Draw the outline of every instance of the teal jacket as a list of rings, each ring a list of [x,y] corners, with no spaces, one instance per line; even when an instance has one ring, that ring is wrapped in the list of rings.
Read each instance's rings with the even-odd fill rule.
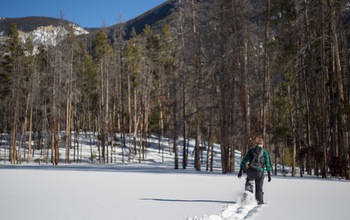
[[[247,162],[249,162],[253,160],[254,156],[254,149],[256,148],[250,148],[242,161],[240,167],[243,170]],[[270,158],[269,154],[267,150],[263,149],[264,154],[263,156],[265,161],[264,166],[265,166],[267,171],[269,172],[271,171],[271,167]],[[264,167],[259,168],[260,173],[261,172],[264,172]],[[262,147],[260,146],[255,146],[258,147]]]

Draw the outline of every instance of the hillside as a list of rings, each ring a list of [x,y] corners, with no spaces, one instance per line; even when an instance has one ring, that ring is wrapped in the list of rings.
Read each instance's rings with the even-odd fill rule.
[[[75,35],[85,35],[90,33],[88,31],[74,23],[64,20],[52,18],[42,17],[26,17],[24,18],[2,18],[0,21],[0,43],[6,40],[10,29],[11,24],[15,24],[18,30],[19,34],[19,40],[24,44],[28,38],[31,38],[34,44],[34,53],[36,53],[39,45],[56,46],[59,42],[65,38],[69,32],[69,28],[67,27],[72,27]]]
[[[175,11],[176,7],[177,0],[168,0],[168,1],[154,8],[135,18],[125,23],[126,29],[126,33],[127,37],[130,33],[133,27],[134,27],[137,33],[141,33],[145,25],[149,25],[153,27],[158,27],[167,22],[168,16],[172,14]]]
[[[56,46],[60,38],[58,35],[62,33],[60,26],[68,27],[70,24],[74,28],[76,35],[88,35],[86,39],[92,39],[95,32],[101,28],[83,28],[76,24],[67,20],[47,17],[31,16],[33,17],[15,18],[1,18],[0,23],[0,35],[4,40],[9,33],[10,25],[15,23],[20,33],[20,40],[24,43],[28,37],[31,37],[36,47],[41,44],[52,46]],[[171,15],[175,10],[177,0],[170,0],[144,13],[137,17],[122,24],[116,24],[105,28],[109,34],[110,39],[113,39],[114,30],[118,29],[119,25],[124,25],[125,29],[125,38],[128,38],[133,26],[138,34],[142,32],[145,25],[150,25],[156,30],[160,30],[164,23],[168,22],[169,15]],[[63,32],[65,35],[67,32],[66,27]]]
[[[12,24],[16,24],[18,30],[25,32],[29,32],[33,31],[39,27],[46,26],[53,26],[57,27],[58,26],[62,23],[63,25],[67,25],[71,22],[64,20],[48,17],[44,17],[32,16],[33,17],[15,18],[2,18],[0,21],[0,31],[1,35],[7,35],[9,31],[11,23]]]
[[[31,17],[15,18],[0,18],[0,35],[4,36],[8,34],[11,24],[14,23],[20,31],[25,32],[31,32],[35,30],[40,27],[52,26],[56,27],[62,25],[66,25],[74,23],[67,20],[48,17],[30,16]],[[137,17],[125,22],[126,31],[127,35],[131,30],[134,26],[138,34],[141,32],[146,24],[153,26],[160,23],[170,15],[172,14],[175,9],[177,0],[168,0],[168,1],[142,14]],[[90,32],[94,32],[100,28],[83,28]],[[111,26],[107,27],[107,29],[113,29],[120,24],[116,24]]]

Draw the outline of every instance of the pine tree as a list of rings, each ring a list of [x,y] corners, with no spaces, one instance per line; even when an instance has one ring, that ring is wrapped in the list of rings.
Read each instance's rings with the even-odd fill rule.
[[[134,147],[129,149],[129,160],[131,160],[133,156],[136,156],[137,150],[137,144],[136,140],[137,136],[137,132],[139,125],[140,120],[139,113],[140,109],[138,107],[138,99],[139,93],[138,89],[140,85],[140,81],[141,65],[141,45],[140,36],[136,35],[136,31],[133,27],[131,34],[131,39],[128,41],[126,49],[126,66],[128,75],[127,76],[127,80],[128,84],[127,86],[128,90],[127,101],[129,121],[129,133],[133,133],[133,143]]]
[[[99,115],[98,119],[100,120],[98,127],[99,127],[99,136],[101,141],[102,149],[102,162],[106,164],[108,155],[106,153],[106,146],[108,149],[108,140],[109,118],[109,85],[109,72],[108,70],[113,51],[111,45],[109,41],[106,32],[103,30],[101,30],[96,33],[93,43],[92,53],[93,55],[93,59],[95,63],[96,69],[99,74]]]
[[[22,77],[21,73],[23,53],[19,39],[19,34],[16,25],[12,24],[10,28],[9,37],[7,41],[7,49],[8,54],[5,56],[5,60],[4,65],[6,73],[5,78],[5,82],[8,80],[9,86],[8,84],[9,91],[11,91],[12,95],[11,99],[14,101],[9,105],[13,112],[11,116],[12,120],[11,127],[11,133],[10,156],[10,163],[16,163],[20,162],[18,156],[17,141],[17,133],[19,129],[20,106],[21,88],[21,81]],[[5,83],[5,88],[8,87]]]

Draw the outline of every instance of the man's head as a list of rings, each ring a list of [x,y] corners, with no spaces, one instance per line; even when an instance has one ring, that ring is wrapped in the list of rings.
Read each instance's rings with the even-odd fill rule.
[[[257,136],[255,139],[255,144],[259,146],[263,146],[264,144],[264,140],[261,136]]]

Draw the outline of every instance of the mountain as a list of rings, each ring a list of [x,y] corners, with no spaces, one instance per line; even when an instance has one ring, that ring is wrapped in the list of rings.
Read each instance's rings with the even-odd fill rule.
[[[1,18],[0,21],[0,31],[1,35],[7,35],[10,29],[10,25],[13,23],[16,24],[18,30],[22,31],[23,32],[31,32],[40,27],[50,26],[51,25],[56,27],[61,25],[66,25],[70,24],[70,22],[65,20],[47,17],[43,17],[34,16],[30,17],[18,18]]]
[[[143,33],[142,32],[145,25],[149,25],[156,29],[160,30],[162,25],[167,22],[172,18],[168,17],[173,14],[173,13],[176,9],[176,5],[178,1],[179,0],[168,0],[168,1],[156,7],[125,23],[126,35],[127,36],[129,36],[133,26],[135,29],[137,34]]]
[[[47,17],[42,17],[32,16],[34,17],[14,18],[0,18],[0,42],[6,40],[12,23],[16,24],[17,28],[19,31],[21,42],[24,43],[29,36],[32,39],[36,48],[41,44],[48,46],[56,46],[64,37],[68,32],[68,26],[72,26],[76,35],[88,35],[87,37],[91,39],[96,31],[101,28],[83,28],[72,22],[66,20]],[[133,26],[138,34],[142,32],[145,25],[151,25],[155,30],[160,30],[163,24],[167,22],[168,17],[173,13],[176,8],[176,4],[177,0],[169,0],[164,3],[142,14],[141,15],[122,24],[116,24],[108,27],[105,27],[109,35],[110,39],[113,39],[114,30],[118,28],[120,25],[124,25],[125,29],[125,38],[129,38]]]
[[[17,28],[19,32],[19,38],[22,43],[25,43],[30,36],[34,44],[34,52],[36,52],[38,46],[42,44],[48,46],[56,46],[59,42],[65,38],[69,32],[69,27],[73,28],[75,35],[84,35],[89,34],[89,31],[85,29],[74,23],[65,20],[45,17],[27,17],[23,18],[0,18],[0,42],[6,40],[10,29],[11,24],[16,24]]]

